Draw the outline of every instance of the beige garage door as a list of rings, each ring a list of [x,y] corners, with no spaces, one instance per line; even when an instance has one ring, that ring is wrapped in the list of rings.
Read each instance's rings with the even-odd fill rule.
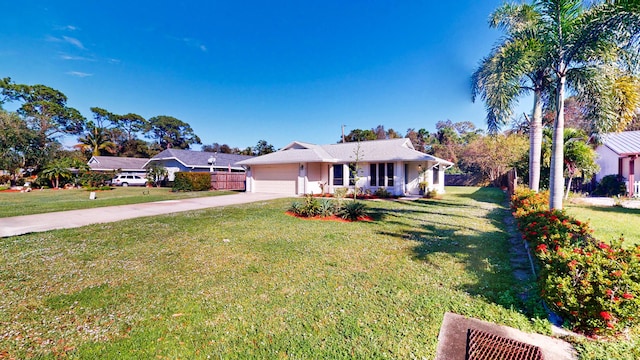
[[[286,164],[288,165],[266,166],[253,166],[253,173],[255,192],[271,193],[296,194],[296,187],[298,175],[298,164]]]

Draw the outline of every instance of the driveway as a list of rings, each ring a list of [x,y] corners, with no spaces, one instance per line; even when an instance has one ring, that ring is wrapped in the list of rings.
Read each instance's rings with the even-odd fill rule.
[[[66,211],[4,218],[0,218],[0,237],[13,236],[36,232],[40,232],[58,229],[74,228],[93,224],[113,222],[128,219],[202,209],[263,201],[293,196],[292,195],[276,194],[240,193],[239,194],[155,202],[88,209]]]
[[[577,204],[583,204],[599,206],[610,207],[615,205],[616,199],[609,197],[585,197],[581,198],[577,198],[570,200]],[[640,209],[640,200],[636,199],[631,199],[623,198],[620,202],[622,207],[627,208]]]

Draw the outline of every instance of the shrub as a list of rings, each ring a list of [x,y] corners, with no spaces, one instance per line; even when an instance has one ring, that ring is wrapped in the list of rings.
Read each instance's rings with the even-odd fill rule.
[[[9,175],[0,175],[0,185],[6,184],[10,184],[11,178],[11,176]]]
[[[49,188],[50,183],[46,178],[42,176],[38,176],[31,184],[32,187],[35,188],[39,188],[44,189]]]
[[[334,202],[330,200],[326,199],[322,199],[324,200],[320,201],[320,206],[318,210],[319,215],[323,217],[327,217],[335,215],[336,211],[336,206]]]
[[[302,211],[302,215],[308,217],[312,217],[320,214],[320,203],[317,198],[314,197],[310,195],[306,195],[304,205],[303,203]]]
[[[341,188],[343,187],[334,189],[334,196],[339,199],[342,199],[346,197],[348,190],[347,188]]]
[[[318,216],[326,217],[334,215],[337,211],[337,207],[335,203],[329,199],[325,199],[319,200],[311,195],[307,195],[304,202],[294,201],[291,205],[288,211],[293,213],[298,216],[307,217],[311,217]]]
[[[344,205],[340,210],[340,216],[344,219],[355,221],[367,215],[366,210],[367,205],[362,202],[354,201],[353,202],[349,202]]]
[[[624,182],[618,180],[618,175],[607,175],[601,179],[601,180],[598,184],[594,193],[598,195],[607,196],[615,196],[619,195],[626,196],[627,192],[627,189]]]
[[[588,224],[580,221],[559,210],[548,211],[547,194],[536,194],[528,190],[518,189],[512,199],[512,208],[523,237],[535,250],[536,258],[542,269],[538,280],[542,289],[542,296],[552,309],[572,323],[575,328],[590,333],[621,332],[624,328],[640,324],[640,246],[630,250],[623,249],[621,240],[606,244],[595,239]]]
[[[553,247],[545,247],[543,243],[537,247],[537,256],[544,264],[541,276],[541,284],[544,291],[543,295],[552,308],[573,324],[575,328],[594,333],[620,332],[625,328],[639,324],[640,306],[640,246],[628,251],[621,247],[622,240],[614,241],[611,245],[591,239],[578,246],[560,245]]]
[[[384,187],[379,187],[374,193],[374,195],[380,198],[391,198],[393,195]]]
[[[302,213],[303,204],[301,203],[302,202],[294,201],[291,205],[288,211],[296,215],[301,216],[302,216],[303,212]]]
[[[199,172],[176,172],[174,182],[172,189],[173,192],[182,191],[205,191],[210,190],[211,186],[211,176],[209,173]]]
[[[537,193],[527,188],[519,187],[515,191],[511,199],[511,208],[514,212],[513,213],[514,217],[519,218],[526,215],[531,212],[536,212],[549,209],[549,192],[541,192]]]
[[[100,187],[110,180],[115,176],[115,173],[111,172],[106,173],[93,171],[82,171],[79,177],[79,181],[83,186],[88,187],[95,188]]]
[[[437,190],[433,189],[426,192],[425,191],[424,197],[430,199],[436,198],[438,195],[438,194]]]

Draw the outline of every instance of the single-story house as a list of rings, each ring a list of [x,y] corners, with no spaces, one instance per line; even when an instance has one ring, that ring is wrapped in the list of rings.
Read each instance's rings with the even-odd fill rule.
[[[640,172],[640,161],[635,161],[640,155],[640,131],[624,131],[626,132],[604,134],[602,137],[602,144],[597,147],[596,151],[599,156],[597,162],[600,166],[600,171],[595,177],[598,182],[605,176],[614,174],[627,182],[629,196],[636,196],[640,195],[640,181],[634,175]]]
[[[173,181],[176,172],[212,172],[216,171],[245,172],[245,168],[237,164],[239,161],[252,158],[252,156],[218,153],[175,149],[171,148],[163,151],[153,157],[144,164],[145,168],[151,164],[159,164],[167,169],[168,174],[167,181]]]
[[[105,172],[116,172],[129,173],[139,175],[145,175],[146,173],[144,166],[149,159],[147,158],[132,158],[126,157],[104,156],[92,156],[88,162],[89,166],[92,171]]]
[[[236,164],[247,167],[247,192],[282,193],[296,195],[306,194],[333,193],[336,188],[351,187],[356,183],[359,188],[373,192],[382,186],[395,195],[420,194],[420,182],[427,182],[429,190],[436,190],[440,193],[444,193],[444,171],[454,163],[415,150],[410,139],[396,139],[368,141],[321,145],[295,141],[276,152],[241,161]]]

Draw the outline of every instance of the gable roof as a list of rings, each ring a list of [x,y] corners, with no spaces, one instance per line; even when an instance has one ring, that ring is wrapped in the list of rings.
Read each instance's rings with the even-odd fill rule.
[[[336,144],[318,145],[297,141],[293,142],[276,152],[253,158],[239,162],[240,165],[256,165],[279,164],[310,162],[335,163],[343,163],[354,162],[358,153],[358,161],[363,162],[413,161],[430,161],[449,166],[454,163],[415,150],[410,140],[406,138],[342,143]]]
[[[220,168],[224,167],[225,168],[229,167],[242,169],[237,163],[242,160],[250,159],[253,156],[231,154],[217,153],[198,151],[175,149],[171,148],[163,151],[156,155],[148,161],[148,163],[165,160],[176,160],[184,166],[190,168],[210,168],[213,163],[209,162],[215,160],[214,167]]]
[[[149,159],[147,158],[132,158],[126,157],[104,156],[92,156],[88,163],[90,168],[95,171],[115,171],[119,170],[124,171],[144,171],[144,166]]]
[[[626,132],[604,134],[602,137],[603,145],[607,147],[619,155],[627,155],[640,154],[640,131],[624,131]]]

